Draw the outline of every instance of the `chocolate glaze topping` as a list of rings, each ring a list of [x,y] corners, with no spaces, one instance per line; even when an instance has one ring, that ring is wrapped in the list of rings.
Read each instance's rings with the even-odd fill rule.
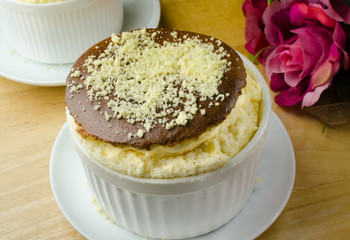
[[[229,92],[229,96],[220,102],[219,106],[213,106],[209,107],[210,99],[200,103],[198,95],[197,104],[201,104],[201,109],[206,109],[206,113],[203,115],[198,111],[193,115],[193,119],[189,120],[185,126],[177,125],[171,129],[167,129],[159,123],[149,131],[144,133],[143,137],[128,137],[129,133],[135,134],[140,129],[144,129],[142,125],[138,122],[131,124],[124,119],[110,118],[108,122],[103,114],[106,110],[110,115],[113,115],[112,110],[108,108],[106,100],[99,100],[89,101],[85,84],[82,78],[89,75],[87,68],[84,64],[89,55],[99,55],[106,49],[112,38],[108,38],[98,43],[85,52],[76,62],[72,67],[81,71],[81,78],[73,77],[71,72],[67,78],[67,86],[73,83],[83,85],[78,91],[72,93],[68,86],[66,89],[66,95],[65,99],[70,113],[79,127],[78,131],[84,136],[89,136],[117,145],[127,145],[142,149],[148,149],[154,144],[171,146],[186,139],[196,138],[209,127],[216,125],[222,122],[230,112],[235,105],[237,99],[246,83],[246,75],[242,60],[234,50],[224,43],[218,44],[217,40],[209,36],[183,31],[177,31],[177,38],[170,34],[175,30],[161,29],[147,29],[147,32],[161,31],[156,36],[154,41],[160,44],[164,41],[173,42],[179,42],[187,34],[189,38],[197,37],[202,41],[206,43],[212,43],[216,49],[223,47],[229,55],[225,57],[227,61],[232,63],[228,70],[224,73],[221,84],[218,88],[219,93],[225,94]],[[101,106],[97,111],[95,108],[96,104]]]

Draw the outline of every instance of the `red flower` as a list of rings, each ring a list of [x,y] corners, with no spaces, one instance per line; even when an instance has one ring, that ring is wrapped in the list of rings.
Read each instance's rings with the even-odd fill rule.
[[[262,21],[261,17],[267,6],[267,0],[248,0],[244,2],[242,9],[245,16],[245,37],[247,42],[245,46],[248,51],[254,55],[255,55],[262,49],[263,49],[269,45],[265,37],[264,30],[264,25]],[[263,62],[263,57],[261,54],[258,61]]]

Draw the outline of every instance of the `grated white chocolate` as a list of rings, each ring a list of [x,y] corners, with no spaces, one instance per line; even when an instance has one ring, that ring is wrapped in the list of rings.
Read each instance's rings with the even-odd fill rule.
[[[215,102],[213,106],[217,106],[227,97],[217,91],[224,73],[227,69],[228,61],[224,58],[228,55],[222,46],[216,51],[213,44],[204,42],[195,37],[175,42],[165,42],[161,45],[154,41],[157,36],[158,32],[150,33],[143,29],[130,32],[125,32],[118,36],[113,34],[111,38],[111,42],[105,51],[98,56],[89,56],[85,63],[90,75],[84,80],[90,102],[105,99],[113,113],[111,117],[106,117],[107,122],[110,118],[125,119],[131,124],[138,122],[143,126],[143,130],[132,137],[141,137],[159,124],[169,130],[177,125],[185,125],[198,112],[204,116],[205,110],[201,109],[197,101],[203,102],[209,99]],[[73,68],[71,77],[79,77],[81,72]],[[170,36],[177,38],[177,32],[173,31]]]

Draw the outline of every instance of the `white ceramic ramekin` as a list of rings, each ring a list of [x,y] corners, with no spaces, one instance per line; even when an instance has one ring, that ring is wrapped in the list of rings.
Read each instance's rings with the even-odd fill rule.
[[[26,3],[14,0],[0,0],[0,15],[4,29],[4,34],[15,50],[32,60],[45,63],[66,63],[73,62],[92,45],[108,37],[113,33],[118,33],[121,29],[123,21],[123,0],[67,0],[62,2],[39,4],[34,4]]]
[[[173,179],[149,179],[133,177],[121,174],[111,170],[99,164],[89,156],[75,137],[75,133],[72,133],[76,150],[82,161],[83,166],[92,190],[102,209],[118,224],[131,231],[140,235],[154,238],[177,239],[197,236],[211,231],[220,227],[234,217],[243,207],[249,198],[254,187],[256,174],[260,160],[262,146],[265,138],[270,117],[271,105],[269,90],[262,76],[255,66],[242,56],[248,71],[252,73],[255,79],[261,83],[263,94],[263,109],[259,127],[255,135],[243,150],[239,153],[226,165],[218,170],[196,176]]]

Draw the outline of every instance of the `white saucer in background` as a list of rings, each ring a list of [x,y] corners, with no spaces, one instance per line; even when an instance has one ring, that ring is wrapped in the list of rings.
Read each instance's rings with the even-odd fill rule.
[[[279,119],[276,114],[272,113],[268,134],[263,149],[261,163],[261,167],[258,171],[258,176],[264,181],[256,184],[251,197],[248,201],[246,205],[236,217],[220,228],[207,234],[191,239],[202,240],[236,240],[254,239],[267,229],[276,219],[282,211],[288,200],[293,187],[295,175],[295,160],[293,147],[287,131]],[[50,166],[50,174],[51,184],[54,196],[63,214],[76,230],[88,239],[107,239],[144,240],[145,238],[131,233],[118,225],[112,224],[97,211],[97,207],[93,203],[89,187],[87,185],[87,180],[78,156],[74,150],[67,124],[65,124],[62,128],[56,139],[51,155]]]
[[[70,70],[73,63],[65,64],[48,64],[36,62],[29,59],[16,52],[8,42],[4,36],[0,36],[0,75],[6,78],[14,81],[32,85],[45,86],[64,86],[66,82],[66,78]],[[158,26],[160,18],[160,5],[159,0],[124,0],[124,21],[122,29],[124,31],[141,28],[153,28]],[[0,23],[0,33],[4,32]]]

